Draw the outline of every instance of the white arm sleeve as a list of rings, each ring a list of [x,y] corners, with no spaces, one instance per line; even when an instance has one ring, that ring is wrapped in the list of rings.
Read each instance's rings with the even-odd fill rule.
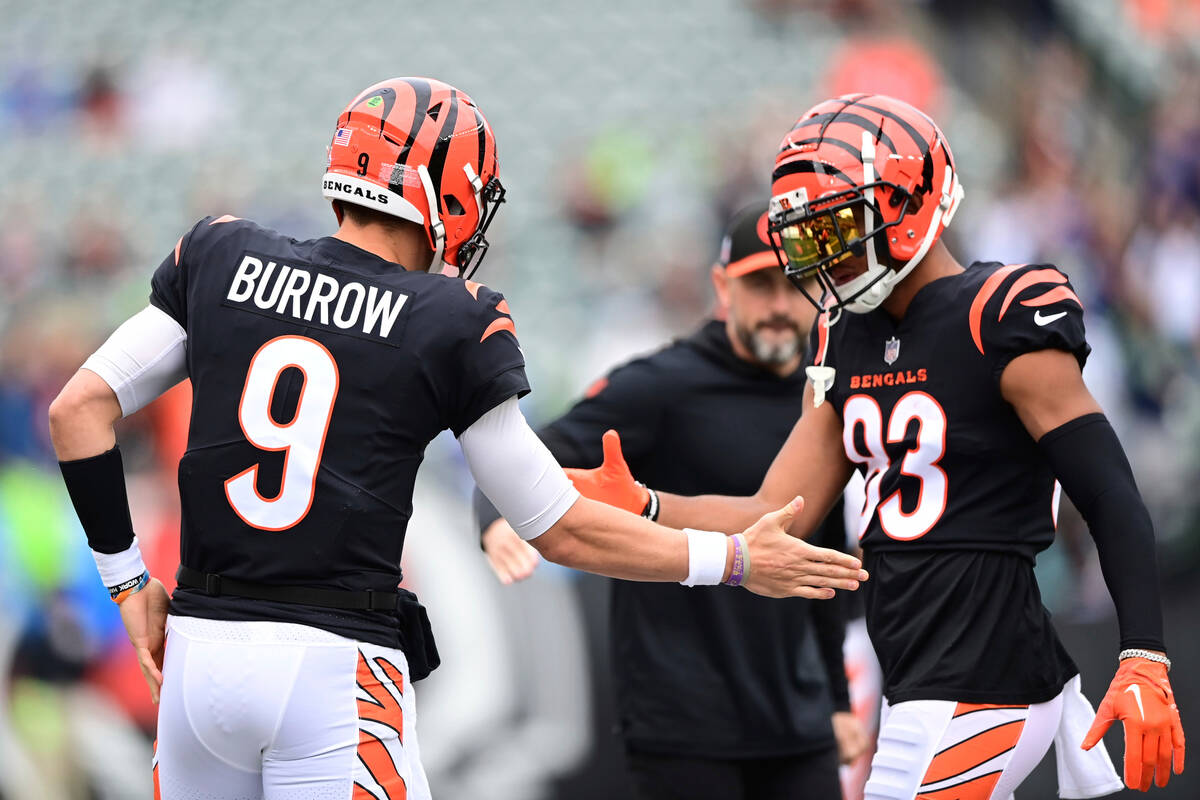
[[[123,416],[132,414],[186,377],[186,332],[172,317],[151,304],[123,323],[96,352],[87,359],[82,367],[99,375],[112,389],[118,398]]]
[[[522,538],[527,540],[539,536],[555,524],[577,500],[580,495],[549,451],[529,426],[514,395],[482,416],[462,433],[459,442],[473,477],[481,490]]]

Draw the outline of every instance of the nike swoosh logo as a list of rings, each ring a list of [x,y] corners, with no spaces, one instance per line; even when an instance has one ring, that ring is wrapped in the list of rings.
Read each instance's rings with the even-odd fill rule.
[[[1134,695],[1138,705],[1140,715],[1144,722],[1144,709],[1140,691],[1140,686],[1137,684],[1132,684],[1126,688],[1125,692],[1132,692]]]
[[[1035,323],[1039,326],[1044,326],[1053,322],[1065,316],[1068,312],[1064,311],[1051,315],[1043,316],[1040,310],[1035,311],[1034,318]]]

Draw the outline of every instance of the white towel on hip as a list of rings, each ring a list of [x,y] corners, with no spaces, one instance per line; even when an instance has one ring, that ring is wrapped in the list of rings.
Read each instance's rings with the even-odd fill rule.
[[[1082,693],[1080,676],[1076,675],[1064,687],[1062,716],[1054,739],[1060,797],[1069,799],[1094,798],[1117,792],[1124,788],[1124,783],[1117,773],[1102,740],[1088,752],[1080,746],[1094,718],[1095,713],[1091,704]]]

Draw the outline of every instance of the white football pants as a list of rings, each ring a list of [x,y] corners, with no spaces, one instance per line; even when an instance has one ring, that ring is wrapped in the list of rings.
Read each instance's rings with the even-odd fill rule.
[[[1120,790],[1122,784],[1103,745],[1085,752],[1079,746],[1095,712],[1080,690],[1080,678],[1074,675],[1059,695],[1047,702],[1029,705],[974,704],[926,700],[902,702],[893,706],[883,703],[878,744],[865,790],[866,800],[1011,800],[1016,789],[1055,743],[1060,798],[1094,798]]]
[[[156,800],[429,800],[429,789],[421,763],[415,729],[415,699],[404,654],[400,650],[358,642],[304,625],[269,622],[232,622],[173,616],[169,617],[154,769]]]

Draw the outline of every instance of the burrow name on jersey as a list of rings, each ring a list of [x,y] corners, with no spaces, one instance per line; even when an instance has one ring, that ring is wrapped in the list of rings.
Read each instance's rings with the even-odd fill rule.
[[[403,292],[376,284],[360,276],[346,273],[336,276],[307,264],[280,264],[268,257],[248,253],[243,255],[229,285],[224,304],[274,316],[280,316],[331,330],[388,340],[410,295]]]

